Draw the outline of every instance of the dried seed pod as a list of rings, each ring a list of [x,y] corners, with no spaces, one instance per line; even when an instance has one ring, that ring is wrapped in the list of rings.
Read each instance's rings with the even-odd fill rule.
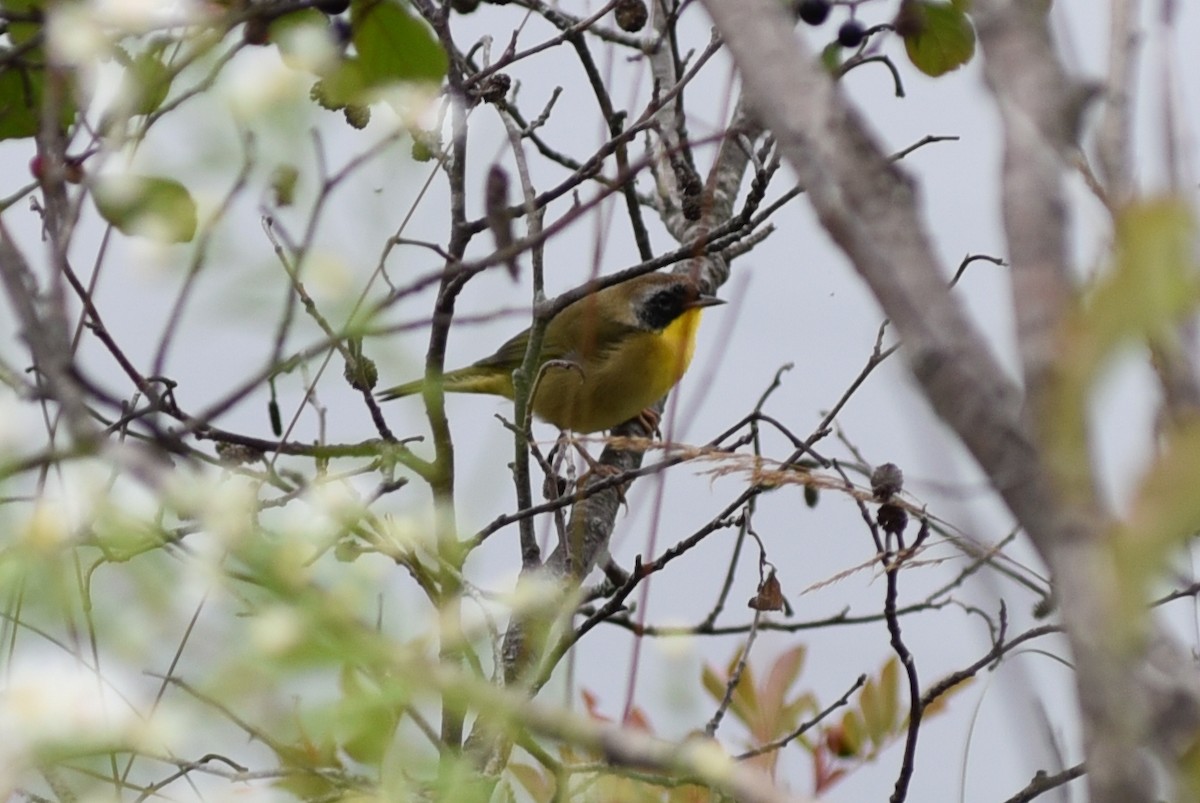
[[[897,505],[891,503],[887,503],[880,506],[876,515],[877,524],[888,534],[895,536],[903,534],[908,522],[908,516],[905,510]]]
[[[903,486],[903,473],[899,467],[892,463],[883,463],[872,472],[870,479],[872,491],[877,501],[884,502],[890,500],[893,496],[901,491]]]
[[[648,12],[644,0],[619,0],[614,9],[614,15],[619,27],[627,32],[634,33],[640,31],[648,21]]]

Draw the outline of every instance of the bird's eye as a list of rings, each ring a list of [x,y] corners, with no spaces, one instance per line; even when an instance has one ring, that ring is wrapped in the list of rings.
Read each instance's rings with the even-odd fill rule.
[[[639,312],[639,316],[644,324],[651,329],[663,329],[678,317],[683,311],[687,288],[680,284],[675,284],[657,291],[648,297]]]

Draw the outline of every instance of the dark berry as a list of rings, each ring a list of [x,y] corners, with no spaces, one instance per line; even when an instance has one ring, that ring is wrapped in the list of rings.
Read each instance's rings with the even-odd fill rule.
[[[830,5],[828,0],[802,0],[799,5],[798,12],[800,19],[810,25],[817,26],[822,24],[827,18],[830,11]]]
[[[352,41],[352,28],[349,21],[344,18],[336,17],[330,22],[330,30],[334,40],[340,48],[344,49]]]
[[[628,32],[633,33],[641,30],[648,20],[648,12],[644,0],[618,0],[614,10],[614,15],[619,27]]]
[[[511,79],[507,74],[497,73],[484,80],[478,90],[479,98],[487,103],[496,104],[503,102],[511,86]]]
[[[270,21],[264,17],[253,17],[246,21],[243,30],[243,40],[247,45],[258,46],[263,46],[269,44],[270,26]]]
[[[895,536],[903,534],[908,522],[908,516],[904,509],[892,503],[887,503],[880,506],[877,512],[877,523],[885,532]]]
[[[61,179],[72,184],[81,184],[85,177],[82,157],[68,157],[63,161]],[[37,181],[46,181],[47,163],[40,154],[34,156],[29,163],[30,172]]]
[[[350,6],[349,0],[315,0],[314,4],[317,9],[326,14],[332,16],[338,15],[344,13]]]
[[[469,14],[474,12],[480,4],[480,0],[451,0],[450,4],[454,11],[460,14]]]
[[[865,33],[863,26],[857,21],[852,19],[847,21],[839,28],[837,38],[838,42],[842,47],[849,48],[856,48],[862,43]]]
[[[64,164],[64,178],[68,183],[75,184],[79,184],[83,182],[85,175],[82,159],[78,157],[68,157]]]

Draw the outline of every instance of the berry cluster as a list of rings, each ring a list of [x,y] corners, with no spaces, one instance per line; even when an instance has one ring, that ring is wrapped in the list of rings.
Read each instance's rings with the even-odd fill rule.
[[[831,0],[800,0],[796,10],[801,20],[810,25],[818,26],[824,23],[828,17],[831,9]],[[858,48],[863,43],[865,36],[865,30],[861,23],[852,17],[840,26],[837,35],[837,41],[843,48]]]

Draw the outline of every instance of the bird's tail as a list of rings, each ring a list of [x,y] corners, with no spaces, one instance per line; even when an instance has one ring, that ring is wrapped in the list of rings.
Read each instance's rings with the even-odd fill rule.
[[[424,380],[417,380],[399,385],[377,392],[376,395],[379,400],[384,402],[389,401],[418,393],[422,390]]]
[[[444,392],[492,394],[511,397],[511,379],[503,374],[499,375],[493,372],[482,372],[473,366],[445,373],[442,378]],[[388,401],[421,393],[425,384],[425,379],[419,379],[380,391],[376,394],[380,401]]]

